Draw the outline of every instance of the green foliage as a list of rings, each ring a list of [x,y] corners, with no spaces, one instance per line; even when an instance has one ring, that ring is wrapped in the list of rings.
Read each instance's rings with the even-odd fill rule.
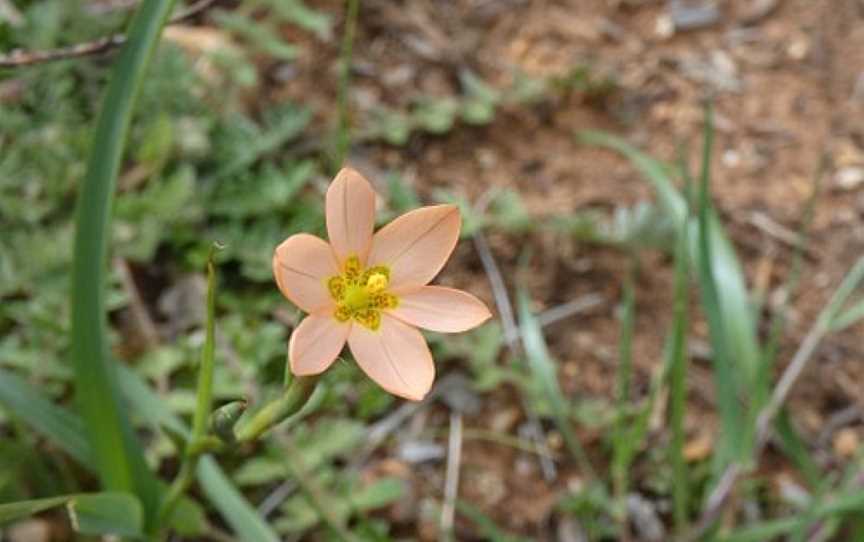
[[[568,449],[575,459],[585,477],[594,481],[597,475],[574,430],[571,422],[569,401],[564,396],[559,385],[555,366],[551,358],[540,326],[530,307],[530,302],[525,292],[521,290],[518,294],[518,310],[522,340],[530,372],[537,389],[547,399],[556,426],[561,433]]]
[[[360,140],[380,140],[395,146],[405,145],[414,134],[442,135],[462,124],[468,126],[485,126],[492,123],[500,109],[530,105],[552,99],[556,96],[577,91],[596,96],[610,92],[614,85],[610,80],[595,80],[587,68],[579,66],[563,77],[533,78],[521,72],[515,73],[510,84],[502,89],[495,88],[475,73],[466,69],[459,73],[460,92],[459,96],[420,96],[414,99],[404,108],[376,108],[363,122],[358,135]]]
[[[141,505],[134,496],[124,493],[106,492],[102,493],[61,496],[0,505],[0,525],[13,520],[30,516],[46,510],[60,506],[65,506],[68,512],[71,524],[76,532],[86,535],[116,535],[126,537],[140,537],[143,533],[143,511]]]

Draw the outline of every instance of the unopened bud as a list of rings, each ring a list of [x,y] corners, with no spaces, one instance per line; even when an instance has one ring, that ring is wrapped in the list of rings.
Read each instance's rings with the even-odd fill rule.
[[[211,430],[215,434],[223,441],[227,443],[231,443],[235,441],[234,427],[247,408],[247,403],[245,400],[231,401],[217,409],[211,414],[210,421]]]

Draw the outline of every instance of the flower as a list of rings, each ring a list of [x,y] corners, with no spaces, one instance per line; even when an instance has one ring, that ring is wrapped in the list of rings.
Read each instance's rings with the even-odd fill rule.
[[[308,315],[293,332],[289,344],[289,367],[296,376],[318,375],[330,366],[347,343],[360,368],[386,391],[411,400],[421,400],[432,387],[435,370],[430,350],[418,328],[439,332],[462,332],[478,326],[492,316],[485,304],[472,295],[456,289],[428,285],[446,263],[458,240],[461,224],[458,208],[452,205],[438,205],[419,208],[400,216],[374,234],[375,193],[366,179],[353,169],[344,168],[336,176],[326,193],[326,218],[329,243],[313,235],[302,233],[290,236],[276,248],[273,259],[275,280],[281,292]]]

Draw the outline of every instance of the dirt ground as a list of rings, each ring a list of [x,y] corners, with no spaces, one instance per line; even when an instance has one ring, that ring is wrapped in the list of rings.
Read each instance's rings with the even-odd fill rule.
[[[787,233],[796,231],[823,155],[829,160],[814,218],[806,268],[781,358],[784,364],[837,283],[864,249],[864,2],[853,0],[720,0],[717,20],[700,28],[681,30],[670,27],[670,2],[655,0],[451,0],[363,1],[355,51],[354,108],[398,107],[417,94],[450,95],[458,92],[457,73],[466,66],[496,85],[507,86],[516,68],[536,76],[562,74],[581,64],[617,83],[614,91],[599,104],[578,93],[537,106],[504,108],[488,127],[460,127],[443,136],[414,136],[404,148],[372,144],[355,150],[350,161],[374,179],[387,168],[400,169],[421,195],[428,199],[435,188],[447,187],[475,202],[492,187],[516,188],[534,216],[635,203],[652,197],[649,187],[625,160],[610,152],[577,144],[573,133],[586,128],[615,132],[656,156],[674,161],[678,145],[688,143],[695,162],[702,131],[702,99],[712,95],[716,104],[717,143],[713,167],[713,190],[716,204],[745,264],[751,286],[770,295],[786,279],[791,251]],[[529,243],[539,272],[523,277],[539,310],[591,293],[602,294],[608,302],[584,314],[546,329],[566,393],[579,397],[611,397],[620,323],[614,313],[628,265],[621,252],[580,244],[549,232],[528,239],[490,233],[490,245],[511,289],[515,284],[518,254]],[[540,538],[557,529],[550,521],[557,492],[579,482],[575,474],[564,472],[545,483],[536,461],[516,451],[479,441],[465,441],[461,494],[509,529]],[[846,449],[836,445],[838,432],[857,442],[864,434],[861,418],[831,423],[851,406],[864,407],[864,358],[856,329],[827,341],[790,399],[802,432],[825,446],[825,461],[840,461]],[[670,315],[671,264],[662,254],[646,254],[637,283],[636,362],[641,390],[657,366]],[[274,94],[314,102],[324,123],[335,95],[337,44],[324,45],[301,33],[290,37],[304,46],[294,79],[273,89]],[[688,418],[693,446],[710,447],[712,394],[707,362],[695,357]],[[449,269],[449,280],[494,302],[488,281],[471,243],[463,243]],[[513,411],[511,425],[522,416],[512,389],[494,392],[479,415],[466,419],[466,426],[482,428]],[[443,471],[414,471],[416,498],[441,495]],[[423,419],[429,426],[447,428],[447,413],[432,411]],[[421,532],[433,538],[437,517],[430,517],[426,527],[420,517]],[[408,470],[390,460],[372,469]],[[316,3],[339,14],[339,2]],[[600,436],[584,434],[590,446]],[[705,336],[698,325],[693,337]]]

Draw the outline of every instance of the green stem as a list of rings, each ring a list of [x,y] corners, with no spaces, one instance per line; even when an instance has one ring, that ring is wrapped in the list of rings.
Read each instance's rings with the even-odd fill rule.
[[[152,524],[158,504],[158,487],[152,472],[147,467],[141,448],[134,435],[127,415],[120,405],[113,364],[108,354],[104,292],[111,209],[118,174],[134,108],[148,64],[154,53],[161,30],[174,4],[174,0],[145,0],[137,11],[129,28],[128,39],[114,65],[102,108],[96,123],[93,142],[85,176],[80,187],[76,211],[76,228],[71,296],[72,317],[71,328],[72,344],[71,355],[75,370],[77,401],[86,425],[103,485],[106,489],[131,492],[140,498],[146,514],[148,526]]]
[[[670,443],[673,480],[673,516],[676,529],[680,534],[686,530],[689,503],[688,470],[683,451],[685,442],[686,384],[688,365],[686,338],[688,319],[688,279],[689,271],[687,230],[689,222],[689,215],[682,223],[679,230],[675,255],[674,295],[673,306],[673,324],[669,349],[670,364],[669,385],[669,395],[670,424],[672,434]]]
[[[350,144],[350,123],[348,103],[348,97],[351,75],[351,64],[353,53],[353,47],[359,10],[359,0],[346,0],[346,20],[340,54],[340,66],[338,96],[338,104],[339,122],[336,152],[334,158],[334,170],[341,168],[346,157]]]
[[[635,308],[634,279],[636,263],[634,254],[630,272],[624,283],[623,300],[623,312],[621,326],[621,335],[619,343],[619,363],[616,379],[616,414],[613,460],[613,484],[622,531],[621,538],[626,540],[630,538],[628,531],[626,498],[629,486],[629,466],[632,456],[631,447],[632,447],[630,426],[631,422],[631,403],[630,391],[632,384],[633,361],[632,342],[634,332]]]
[[[316,387],[319,377],[315,376],[294,378],[289,386],[281,396],[263,407],[250,420],[239,427],[236,433],[236,438],[239,443],[254,441],[271,428],[297,412],[306,404]]]
[[[186,445],[180,471],[169,488],[160,508],[160,525],[164,527],[170,524],[171,515],[177,504],[192,482],[203,449],[200,444],[205,437],[208,419],[211,411],[215,348],[215,268],[213,260],[215,246],[211,250],[207,265],[208,283],[206,306],[206,334],[199,367],[196,409],[194,413],[191,435]]]

